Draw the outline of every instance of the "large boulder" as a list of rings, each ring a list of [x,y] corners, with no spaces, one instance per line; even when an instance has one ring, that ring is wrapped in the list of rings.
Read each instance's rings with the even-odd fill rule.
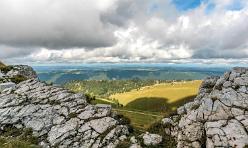
[[[233,68],[233,70],[225,73],[222,77],[210,77],[204,80],[199,90],[199,94],[198,95],[193,102],[188,103],[178,109],[178,115],[168,118],[163,120],[162,124],[171,124],[170,128],[165,129],[166,134],[171,134],[177,141],[177,148],[191,147],[198,148],[205,147],[209,148],[216,147],[233,147],[242,148],[248,145],[248,68],[238,68]]]
[[[116,147],[120,140],[123,140],[129,132],[127,126],[121,125],[115,116],[111,111],[111,107],[104,105],[91,105],[87,103],[83,94],[75,94],[65,89],[48,85],[36,79],[29,79],[31,80],[24,81],[18,84],[15,88],[9,89],[5,89],[0,95],[0,134],[2,129],[4,129],[10,125],[18,129],[31,128],[34,136],[37,136],[41,147],[66,147],[83,148],[92,147],[96,148],[101,147]]]

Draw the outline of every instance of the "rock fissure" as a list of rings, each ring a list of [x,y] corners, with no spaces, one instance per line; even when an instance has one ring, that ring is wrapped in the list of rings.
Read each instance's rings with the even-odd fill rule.
[[[1,91],[0,98],[0,126],[1,128],[9,124],[19,128],[31,128],[34,134],[38,139],[41,147],[72,147],[77,148],[86,147],[90,147],[97,144],[99,136],[103,134],[109,135],[109,129],[117,126],[118,122],[117,120],[111,117],[111,107],[107,105],[102,105],[96,106],[88,104],[83,94],[75,94],[63,88],[51,86],[39,81],[36,75],[30,75],[31,72],[22,71],[22,74],[27,74],[28,80],[21,82],[14,87],[7,90]],[[123,130],[117,130],[112,136],[113,141],[117,140],[123,135],[127,135],[128,131],[126,125],[123,125]],[[103,141],[108,146],[115,147],[119,142],[114,143],[110,141]],[[13,76],[15,74],[11,72]]]

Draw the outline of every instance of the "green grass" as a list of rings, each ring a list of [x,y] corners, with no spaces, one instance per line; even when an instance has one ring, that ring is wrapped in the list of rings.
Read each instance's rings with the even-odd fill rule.
[[[1,130],[0,139],[0,148],[38,148],[38,138],[33,136],[32,133],[33,133],[31,129],[29,128],[22,129],[18,129],[13,126],[9,125],[7,127],[7,125]]]
[[[35,145],[25,141],[21,140],[20,140],[17,138],[12,138],[0,137],[0,148],[39,148],[39,146]]]
[[[161,115],[154,115],[154,116],[151,114],[147,114],[145,111],[144,114],[140,114],[143,112],[134,112],[136,111],[130,112],[130,110],[120,110],[116,109],[116,111],[114,108],[114,111],[119,112],[117,113],[121,114],[130,119],[131,123],[132,126],[142,131],[144,131],[148,128],[154,123],[158,121],[164,117]]]
[[[194,99],[198,91],[201,81],[198,80],[194,81],[177,82],[159,81],[159,82],[152,80],[119,80],[111,81],[107,80],[101,81],[92,80],[88,81],[75,81],[66,85],[66,87],[72,90],[72,91],[90,93],[89,97],[97,93],[95,99],[88,99],[91,104],[108,104],[112,106],[114,111],[115,111],[119,114],[121,114],[130,119],[132,126],[136,129],[143,131],[147,130],[154,123],[158,121],[172,113],[180,106]]]
[[[137,99],[142,98],[164,98],[169,102],[167,103],[172,103],[183,99],[190,96],[196,95],[198,92],[199,87],[202,81],[198,80],[194,80],[196,81],[175,82],[171,83],[165,83],[157,84],[150,86],[143,87],[137,90],[135,89],[132,90],[127,92],[114,94],[110,96],[110,99],[118,100],[120,104],[122,104],[125,106],[129,103]]]
[[[91,102],[94,104],[108,104],[112,106],[114,111],[115,111],[119,114],[121,114],[130,119],[131,123],[132,126],[137,129],[143,131],[147,130],[150,126],[159,121],[163,118],[174,112],[176,108],[186,103],[187,102],[191,101],[196,97],[194,96],[191,96],[184,98],[172,103],[168,103],[165,98],[143,98],[137,99],[127,105],[123,107],[119,106],[115,102],[105,101],[107,99],[101,99],[97,98],[97,99]]]
[[[154,97],[146,97],[142,98],[139,98],[129,103],[125,106],[127,108],[141,110],[153,112],[166,112],[170,110],[169,103],[168,104],[168,99],[164,98]]]

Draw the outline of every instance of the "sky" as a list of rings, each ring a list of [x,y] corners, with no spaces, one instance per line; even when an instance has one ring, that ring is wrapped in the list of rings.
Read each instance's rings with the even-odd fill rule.
[[[0,0],[0,60],[6,63],[15,64],[23,64],[28,63],[39,64],[44,63],[48,64],[65,63],[93,63],[97,62],[130,63],[177,63],[222,64],[237,64],[248,65],[248,0],[89,0]]]

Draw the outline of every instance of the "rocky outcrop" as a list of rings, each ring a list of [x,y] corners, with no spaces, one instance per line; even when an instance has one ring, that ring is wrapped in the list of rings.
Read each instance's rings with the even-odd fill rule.
[[[37,74],[36,73],[32,68],[32,67],[25,65],[13,65],[8,67],[10,67],[10,69],[7,73],[6,71],[6,76],[8,77],[12,77],[20,75],[26,77],[28,79],[37,78]]]
[[[34,136],[38,137],[39,143],[41,146],[46,148],[51,147],[67,147],[82,148],[92,147],[96,148],[101,147],[115,147],[121,141],[126,139],[126,135],[129,134],[127,126],[121,124],[114,114],[111,111],[111,106],[107,105],[91,105],[86,102],[86,97],[82,94],[75,94],[63,88],[51,86],[36,79],[36,75],[30,67],[20,66],[17,71],[17,66],[6,74],[11,77],[15,75],[23,75],[30,79],[22,82],[13,87],[7,88],[0,93],[0,133],[4,131],[6,127],[11,127],[20,129],[31,128]]]
[[[164,131],[174,137],[177,141],[177,148],[190,147],[198,148],[202,147],[206,147],[210,148],[215,147],[233,147],[242,148],[248,145],[248,68],[234,68],[231,72],[227,72],[221,77],[210,77],[204,80],[200,88],[198,95],[193,102],[188,103],[181,107],[177,111],[178,115],[168,118],[163,119],[163,124],[169,125]]]
[[[12,66],[8,66],[0,67],[0,83],[6,83],[11,82],[18,83],[24,80],[35,78],[37,78],[37,74],[36,73],[32,68],[32,67],[25,65],[10,65]]]

